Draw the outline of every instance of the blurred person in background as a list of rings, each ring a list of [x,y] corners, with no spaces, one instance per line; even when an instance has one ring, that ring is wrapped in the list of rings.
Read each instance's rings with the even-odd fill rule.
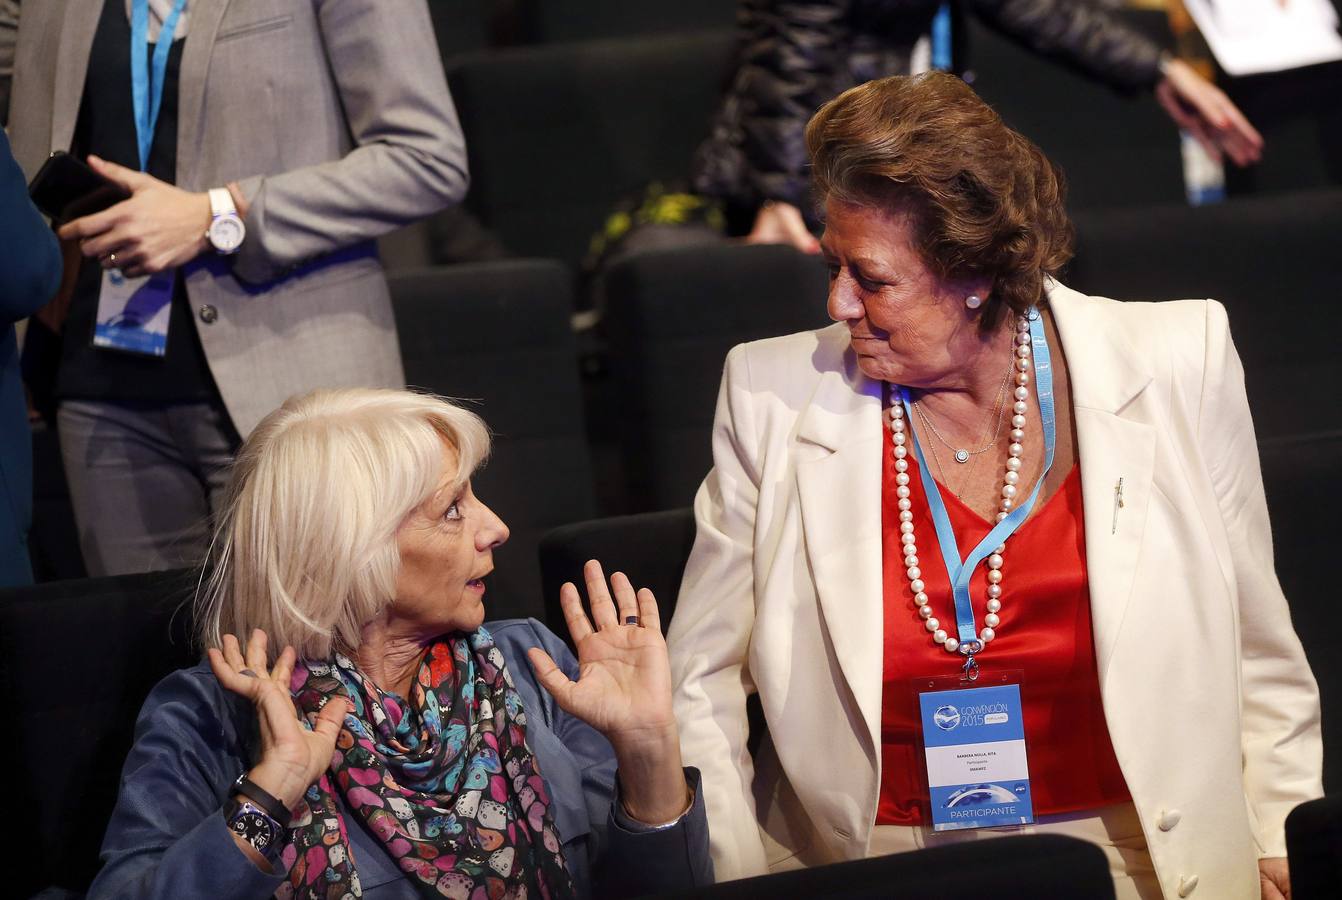
[[[739,0],[737,67],[713,123],[711,134],[696,154],[692,179],[694,192],[725,202],[729,220],[748,228],[748,242],[788,243],[807,253],[819,253],[819,245],[810,228],[804,126],[818,106],[850,87],[880,77],[924,71],[933,65],[928,37],[942,0]],[[1241,167],[1259,158],[1262,139],[1224,94],[1182,61],[1168,57],[1153,41],[1129,28],[1095,3],[1076,0],[962,0],[951,5],[951,22],[968,12],[1029,48],[1123,91],[1150,90],[1177,125],[1193,134],[1218,160],[1223,153]],[[963,71],[966,62],[953,52],[951,62]],[[953,40],[964,30],[952,26]]]
[[[508,528],[472,491],[470,477],[489,451],[489,435],[479,417],[443,400],[405,391],[350,389],[295,396],[261,422],[241,448],[214,542],[209,580],[197,604],[197,626],[209,660],[164,678],[144,703],[102,850],[104,864],[89,897],[182,898],[545,898],[638,896],[711,884],[704,808],[694,771],[682,769],[666,651],[654,596],[616,572],[608,585],[598,562],[584,567],[591,619],[572,583],[560,589],[563,610],[578,656],[536,620],[485,621],[485,577],[493,568],[492,550],[508,539]]]
[[[1233,195],[1270,190],[1293,190],[1342,185],[1342,0],[1267,0],[1231,3],[1202,0],[1164,0],[1179,54],[1196,67],[1201,66],[1258,127],[1275,149],[1254,165],[1224,172],[1225,189]]]
[[[1284,821],[1294,807],[1322,795],[1319,695],[1274,569],[1272,539],[1245,379],[1223,306],[1209,299],[1134,304],[1078,294],[1056,280],[1073,247],[1061,180],[1052,164],[955,76],[932,73],[865,83],[823,106],[808,125],[805,141],[826,219],[822,247],[830,271],[829,328],[740,345],[728,354],[713,432],[713,466],[694,500],[697,534],[668,636],[685,761],[701,768],[716,874],[723,879],[1023,832],[1078,837],[1103,849],[1120,898],[1199,897],[1277,900],[1290,894]],[[920,692],[938,675],[955,682],[1005,678],[1020,692],[1011,712],[1029,767],[929,783],[931,737],[962,723],[919,719]],[[1030,823],[960,832],[988,780],[1008,806],[1030,800]],[[748,751],[747,697],[757,694],[768,731],[755,754]],[[962,784],[963,808],[930,789]],[[967,759],[990,748],[965,737]]]
[[[69,150],[130,193],[130,200],[61,226],[59,234],[86,258],[71,288],[42,318],[61,327],[54,388],[58,429],[86,567],[93,576],[166,568],[200,561],[233,452],[262,416],[294,392],[318,386],[402,386],[403,375],[387,289],[373,239],[461,199],[467,187],[466,154],[424,0],[356,0],[338,3],[178,0],[54,0],[21,6],[9,125],[16,157],[30,177],[53,150]]]
[[[60,284],[62,265],[58,242],[30,201],[25,180],[10,151],[8,138],[0,131],[0,587],[24,585],[32,581],[26,542],[32,507],[31,446],[13,324],[34,312],[54,295]]]

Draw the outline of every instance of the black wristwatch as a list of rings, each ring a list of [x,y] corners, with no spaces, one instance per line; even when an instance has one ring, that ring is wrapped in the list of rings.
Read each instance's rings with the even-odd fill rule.
[[[224,807],[224,814],[228,827],[256,850],[269,862],[273,864],[278,860],[283,844],[282,838],[284,830],[280,824],[264,810],[253,804],[249,799],[231,796]]]
[[[265,812],[283,828],[287,828],[290,823],[292,815],[290,810],[277,798],[253,782],[243,773],[238,776],[232,787],[231,794],[243,794]]]

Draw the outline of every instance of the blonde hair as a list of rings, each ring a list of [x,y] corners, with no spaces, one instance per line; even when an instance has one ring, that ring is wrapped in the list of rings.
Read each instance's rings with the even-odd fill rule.
[[[196,601],[197,634],[203,646],[219,647],[224,633],[246,638],[255,627],[266,630],[272,660],[286,644],[294,646],[300,658],[322,659],[358,648],[362,628],[392,601],[400,560],[395,533],[403,520],[439,487],[445,441],[458,457],[453,489],[459,489],[489,454],[489,434],[479,416],[437,396],[394,389],[319,390],[291,398],[259,424],[241,448],[234,464],[225,505],[215,527],[209,562]]]

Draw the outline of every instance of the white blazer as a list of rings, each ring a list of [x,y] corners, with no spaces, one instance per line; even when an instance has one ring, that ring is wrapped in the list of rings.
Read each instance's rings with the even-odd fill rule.
[[[1109,732],[1165,894],[1258,900],[1257,858],[1285,855],[1284,819],[1296,804],[1322,795],[1318,694],[1273,568],[1271,539],[1250,411],[1224,308],[1213,300],[1123,304],[1051,284],[1047,293],[1069,367],[1085,509],[1086,552],[1098,673]],[[717,877],[740,878],[780,867],[864,858],[879,801],[883,644],[881,503],[882,385],[860,374],[841,325],[738,346],[727,357],[713,434],[714,466],[694,501],[698,532],[669,634],[675,702],[686,763],[701,770]],[[758,691],[770,735],[754,761],[747,749],[746,697]],[[1113,527],[1114,487],[1121,476],[1125,502]]]

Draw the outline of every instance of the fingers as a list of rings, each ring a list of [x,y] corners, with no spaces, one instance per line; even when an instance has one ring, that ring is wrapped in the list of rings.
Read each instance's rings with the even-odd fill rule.
[[[266,634],[261,628],[255,628],[251,635],[246,650],[246,659],[247,667],[259,677],[267,677],[269,673],[269,666],[267,653],[268,639]]]
[[[1238,166],[1245,166],[1260,160],[1264,143],[1262,136],[1227,98],[1223,98],[1227,117],[1230,123],[1224,136],[1227,149]]]
[[[570,634],[575,644],[579,643],[588,636],[593,633],[593,629],[582,607],[581,599],[574,583],[568,582],[561,587],[560,594],[561,608]]]
[[[332,748],[343,726],[345,716],[352,710],[350,701],[342,695],[335,695],[330,698],[320,711],[313,725],[314,732],[329,740]]]
[[[222,641],[222,652],[225,660],[234,673],[247,667],[241,652],[239,643],[235,635],[230,633],[224,635]]]
[[[295,737],[302,730],[296,708],[288,691],[276,689],[275,685],[263,683],[259,688],[256,704],[263,732],[263,745]]]
[[[661,626],[658,604],[652,591],[646,588],[638,590],[637,599],[641,626],[651,629],[660,634]]]
[[[618,614],[618,623],[622,625],[630,624],[631,617],[636,619],[640,616],[638,600],[634,588],[626,575],[621,572],[616,572],[611,577],[610,581],[617,604]]]
[[[794,247],[801,252],[812,255],[820,253],[820,245],[818,240],[809,232],[799,211],[794,211],[793,215],[787,216],[785,226],[789,241]]]
[[[538,648],[530,648],[526,653],[539,683],[551,694],[563,709],[570,712],[569,701],[575,685],[546,652]]]
[[[589,597],[591,616],[590,622],[584,613],[579,592],[570,582],[561,587],[561,604],[569,630],[576,645],[596,630],[622,627],[633,619],[639,624],[661,630],[655,599],[649,590],[636,591],[628,577],[622,572],[614,572],[610,578],[608,587],[599,560],[589,560],[584,567],[584,575]],[[652,615],[645,614],[645,606],[650,606]]]
[[[122,206],[128,201],[123,201],[103,211],[75,219],[58,229],[57,234],[63,240],[82,240],[103,234],[119,223],[125,211]]]
[[[291,648],[286,647],[274,671],[269,668],[267,653],[268,638],[264,631],[255,628],[244,652],[234,634],[225,634],[221,639],[222,649],[209,648],[207,652],[214,673],[221,683],[229,690],[256,701],[261,696],[261,681],[283,676],[277,683],[283,688],[284,694],[288,696],[288,680],[292,672],[295,656]]]
[[[296,653],[292,646],[286,645],[277,659],[276,663],[270,674],[271,679],[285,690],[289,690],[293,669],[296,659]]]
[[[121,262],[126,262],[132,249],[132,241],[127,237],[122,228],[113,227],[95,236],[85,238],[80,241],[80,252],[87,257],[104,257],[108,254],[115,252]]]
[[[230,666],[219,649],[213,648],[207,648],[206,654],[212,670],[218,680],[227,687],[236,673]]]
[[[129,192],[133,192],[144,184],[146,180],[152,180],[151,176],[103,159],[94,155],[88,155],[87,161],[91,168]]]
[[[240,670],[246,665],[230,662],[227,653],[214,648],[208,648],[207,654],[212,670],[219,681],[227,690],[255,702],[259,692],[260,680],[240,674]],[[233,640],[233,653],[237,654],[237,641]]]
[[[1224,158],[1223,148],[1213,133],[1206,128],[1201,122],[1196,121],[1185,129],[1197,142],[1203,149],[1211,160],[1216,163],[1222,163]]]
[[[1265,875],[1260,874],[1260,894],[1261,900],[1289,900],[1272,880]]]
[[[1254,162],[1260,158],[1263,141],[1261,136],[1226,96],[1217,88],[1209,86],[1194,99],[1198,110],[1205,121],[1204,126],[1220,148],[1226,152],[1237,165],[1244,166]]]
[[[1203,149],[1214,162],[1220,163],[1222,159],[1222,152],[1219,144],[1203,119],[1185,103],[1172,83],[1166,81],[1159,85],[1156,91],[1158,102],[1178,128],[1190,135]]]
[[[595,560],[589,560],[583,567],[593,622],[598,631],[618,624],[616,607],[611,598],[600,563]]]
[[[1180,127],[1190,132],[1219,161],[1223,150],[1238,165],[1247,165],[1261,159],[1262,137],[1230,99],[1218,88],[1185,66],[1176,64],[1156,92],[1161,104]]]

